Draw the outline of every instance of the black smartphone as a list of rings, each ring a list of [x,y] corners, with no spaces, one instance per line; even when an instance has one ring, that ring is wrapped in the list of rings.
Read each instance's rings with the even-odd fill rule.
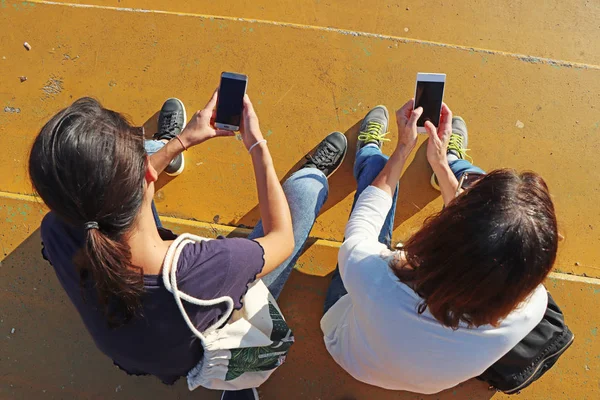
[[[440,117],[446,78],[445,74],[422,73],[418,73],[416,84],[414,109],[419,107],[423,107],[423,112],[417,123],[417,131],[420,133],[426,133],[424,125],[427,120],[431,121],[435,127],[439,127]]]
[[[222,72],[219,89],[216,116],[215,121],[215,127],[221,129],[233,131],[238,131],[240,126],[243,109],[243,99],[246,92],[248,78],[246,75],[228,72]]]

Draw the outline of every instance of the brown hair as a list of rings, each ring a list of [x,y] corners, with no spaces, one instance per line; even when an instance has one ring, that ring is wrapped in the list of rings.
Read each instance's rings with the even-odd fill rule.
[[[95,287],[99,303],[105,313],[109,326],[116,327],[131,319],[140,308],[143,288],[143,271],[131,263],[131,251],[125,239],[140,210],[144,193],[146,162],[143,137],[122,115],[104,108],[94,99],[82,98],[57,114],[46,123],[36,138],[31,150],[29,161],[29,174],[35,189],[48,207],[65,222],[73,226],[84,228],[84,224],[91,221],[97,222],[98,228],[84,229],[85,245],[73,260],[79,272],[82,287]]]
[[[404,244],[408,264],[415,269],[395,268],[395,272],[400,280],[412,286],[423,299],[418,309],[419,314],[428,309],[436,319],[445,326],[456,329],[461,322],[469,326],[497,325],[526,298],[545,278],[550,271],[555,260],[558,242],[557,224],[554,207],[546,184],[540,176],[532,172],[517,173],[513,170],[503,169],[491,172],[454,200],[442,211],[426,220],[422,228]]]

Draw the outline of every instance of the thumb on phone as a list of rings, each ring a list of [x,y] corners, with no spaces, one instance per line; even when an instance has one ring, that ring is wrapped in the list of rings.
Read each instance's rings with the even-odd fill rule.
[[[416,129],[416,125],[418,120],[421,116],[423,112],[423,108],[420,106],[413,110],[412,111],[412,112],[408,122],[408,125]]]
[[[425,122],[424,126],[428,134],[430,140],[436,143],[440,141],[440,138],[438,137],[437,130],[433,123],[429,120]]]
[[[218,96],[218,92],[219,88],[216,88],[211,98],[206,105],[205,108],[207,110],[213,111],[217,103]]]
[[[249,94],[245,94],[243,99],[244,111],[250,113],[254,112],[253,104],[252,103],[248,95]]]

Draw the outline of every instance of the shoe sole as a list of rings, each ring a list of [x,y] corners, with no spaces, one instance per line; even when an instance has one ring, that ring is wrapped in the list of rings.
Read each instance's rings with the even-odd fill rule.
[[[326,176],[327,180],[331,176],[340,168],[344,161],[348,151],[348,142],[346,136],[340,132],[337,132],[336,130],[336,132],[341,134],[344,138],[345,144],[345,148],[344,153],[341,160],[339,164],[330,174]]]
[[[176,171],[171,173],[165,170],[165,173],[169,176],[173,177],[177,176],[181,174],[185,168],[185,158],[183,154],[181,154],[182,160],[180,168]]]
[[[182,106],[184,119],[184,123],[182,127],[182,133],[187,123],[187,117],[186,110],[185,106],[181,100],[177,98],[170,98],[165,101],[171,100],[175,100]],[[181,154],[182,158],[182,163],[179,169],[175,172],[171,173],[165,171],[166,174],[172,177],[180,175],[183,171],[185,167],[185,158],[183,154],[184,153]]]

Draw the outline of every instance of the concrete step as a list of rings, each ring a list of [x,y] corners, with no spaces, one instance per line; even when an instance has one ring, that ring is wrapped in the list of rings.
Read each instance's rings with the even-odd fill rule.
[[[468,1],[446,0],[419,1],[377,0],[355,0],[350,2],[341,0],[256,0],[216,1],[200,0],[188,1],[134,0],[60,0],[58,2],[111,7],[166,11],[181,14],[198,14],[273,21],[365,32],[480,48],[600,65],[600,43],[597,39],[600,29],[600,3],[593,0],[560,1],[526,0],[506,0],[498,1],[484,0]]]
[[[324,29],[217,19],[207,17],[29,3],[13,8],[8,0],[0,15],[0,25],[8,27],[0,39],[0,75],[3,81],[0,103],[5,108],[0,114],[0,143],[5,150],[0,167],[7,172],[0,177],[0,190],[10,193],[31,193],[25,167],[30,142],[45,120],[80,96],[93,95],[108,107],[128,114],[138,124],[150,123],[166,97],[180,96],[190,112],[203,106],[217,84],[221,70],[243,71],[250,76],[249,89],[281,178],[288,174],[326,134],[336,129],[347,133],[353,148],[359,121],[369,108],[380,103],[394,110],[412,95],[417,71],[445,71],[448,75],[446,100],[456,115],[462,115],[469,124],[471,152],[477,164],[487,170],[503,167],[538,171],[547,181],[553,193],[565,238],[556,267],[561,271],[599,277],[600,210],[595,202],[600,189],[598,151],[600,68],[552,62],[501,53],[361,34],[356,36]],[[255,225],[258,215],[250,160],[240,142],[225,139],[210,141],[186,153],[187,170],[156,196],[161,214],[229,225]],[[424,218],[441,208],[439,193],[430,188],[423,137],[402,178],[394,238],[401,241],[419,227]],[[312,233],[318,238],[341,241],[355,186],[351,173],[352,157],[348,157],[346,163],[330,181],[330,198]],[[29,52],[22,47],[25,40],[34,47]],[[394,145],[394,140],[383,149],[389,154]],[[29,78],[22,84],[18,76]]]

